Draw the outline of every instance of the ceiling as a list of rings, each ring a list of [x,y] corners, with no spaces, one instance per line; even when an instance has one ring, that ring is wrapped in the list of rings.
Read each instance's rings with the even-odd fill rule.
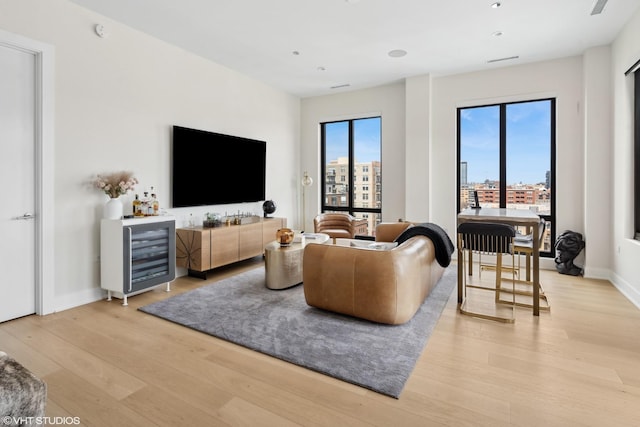
[[[587,48],[611,43],[626,22],[640,6],[640,0],[501,0],[498,8],[490,7],[496,0],[110,0],[70,0],[79,5],[287,92],[303,98],[387,84],[412,76],[430,74],[435,76],[482,70],[582,54]],[[601,14],[591,15],[596,3],[606,4]],[[391,50],[405,50],[407,54],[401,57],[388,56]],[[95,23],[105,25],[107,33],[113,32],[104,21]]]

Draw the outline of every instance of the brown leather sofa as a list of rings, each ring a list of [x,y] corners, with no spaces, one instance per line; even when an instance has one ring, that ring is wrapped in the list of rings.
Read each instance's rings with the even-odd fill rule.
[[[335,244],[336,238],[353,238],[357,235],[362,234],[367,234],[367,219],[358,219],[347,213],[323,213],[318,215],[314,219],[314,232],[328,234],[333,240]]]
[[[409,238],[391,250],[379,250],[337,245],[309,244],[305,247],[303,261],[303,285],[306,302],[311,306],[384,324],[403,324],[412,318],[441,277],[445,269],[436,259],[436,249],[432,240],[424,235],[417,235]],[[376,241],[392,242],[412,223],[380,223],[376,228]]]

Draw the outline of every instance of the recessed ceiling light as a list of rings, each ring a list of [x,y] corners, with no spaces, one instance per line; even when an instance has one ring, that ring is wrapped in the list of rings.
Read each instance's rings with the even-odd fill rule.
[[[491,7],[495,9],[499,8],[500,6],[501,8],[501,2],[495,2],[491,4]]]
[[[493,32],[492,35],[496,37],[499,37],[503,35],[503,32],[498,30],[498,31]]]
[[[388,52],[388,55],[395,58],[402,57],[406,55],[407,55],[407,51],[400,49],[396,49]]]
[[[300,55],[300,52],[296,50],[295,50],[291,52],[293,53],[292,54],[296,56]]]

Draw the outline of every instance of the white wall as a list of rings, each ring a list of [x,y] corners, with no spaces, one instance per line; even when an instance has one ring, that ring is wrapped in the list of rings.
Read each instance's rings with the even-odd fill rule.
[[[276,214],[295,222],[297,214],[297,169],[299,162],[299,99],[89,11],[65,0],[0,0],[0,29],[55,46],[55,174],[51,179],[55,180],[55,309],[59,310],[94,300],[103,294],[99,289],[99,221],[105,196],[87,184],[96,173],[124,170],[133,170],[140,183],[139,189],[155,186],[161,203],[168,201],[170,190],[170,129],[174,124],[267,141],[267,197],[276,201],[278,208]],[[206,211],[233,212],[237,210],[262,212],[259,203],[253,204],[174,210],[180,221],[193,212],[198,216]],[[97,23],[105,25],[111,35],[100,39],[92,30]],[[230,177],[228,185],[239,185],[239,177]],[[212,187],[206,183],[201,183],[205,192]]]
[[[406,147],[405,174],[406,192],[405,213],[403,217],[413,221],[427,221],[430,216],[430,203],[429,190],[431,186],[430,165],[431,103],[431,84],[432,80],[430,75],[407,78],[406,83]]]
[[[634,170],[633,159],[633,76],[624,76],[625,71],[640,58],[640,10],[630,20],[612,45],[611,51],[612,63],[613,109],[613,121],[612,181],[610,190],[613,195],[612,206],[612,254],[613,283],[640,308],[640,275],[638,271],[640,256],[640,242],[633,240],[634,228],[633,212],[634,208],[633,187],[633,174]]]
[[[611,71],[610,46],[587,49],[583,56],[584,80],[584,123],[585,169],[584,183],[582,189],[585,201],[583,209],[585,228],[588,232],[584,251],[585,261],[585,276],[590,277],[608,279],[610,274],[612,248],[611,243],[612,227],[611,223],[613,200],[611,196],[611,107],[612,103],[611,90]]]
[[[301,154],[300,177],[306,169],[315,182],[306,191],[306,212],[307,228],[312,230],[312,218],[320,212],[320,189],[318,185],[320,181],[320,147],[319,124],[325,122],[378,115],[382,117],[382,175],[383,187],[382,200],[384,221],[394,221],[405,216],[405,96],[405,84],[399,83],[364,90],[348,92],[332,95],[302,99],[301,107]]]

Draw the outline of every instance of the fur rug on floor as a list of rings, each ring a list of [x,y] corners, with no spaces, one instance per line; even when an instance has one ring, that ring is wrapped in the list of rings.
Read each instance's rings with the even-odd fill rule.
[[[47,397],[47,390],[46,383],[38,378],[23,366],[4,352],[0,351],[0,414],[3,425],[22,425],[19,419],[27,417],[44,417]]]

